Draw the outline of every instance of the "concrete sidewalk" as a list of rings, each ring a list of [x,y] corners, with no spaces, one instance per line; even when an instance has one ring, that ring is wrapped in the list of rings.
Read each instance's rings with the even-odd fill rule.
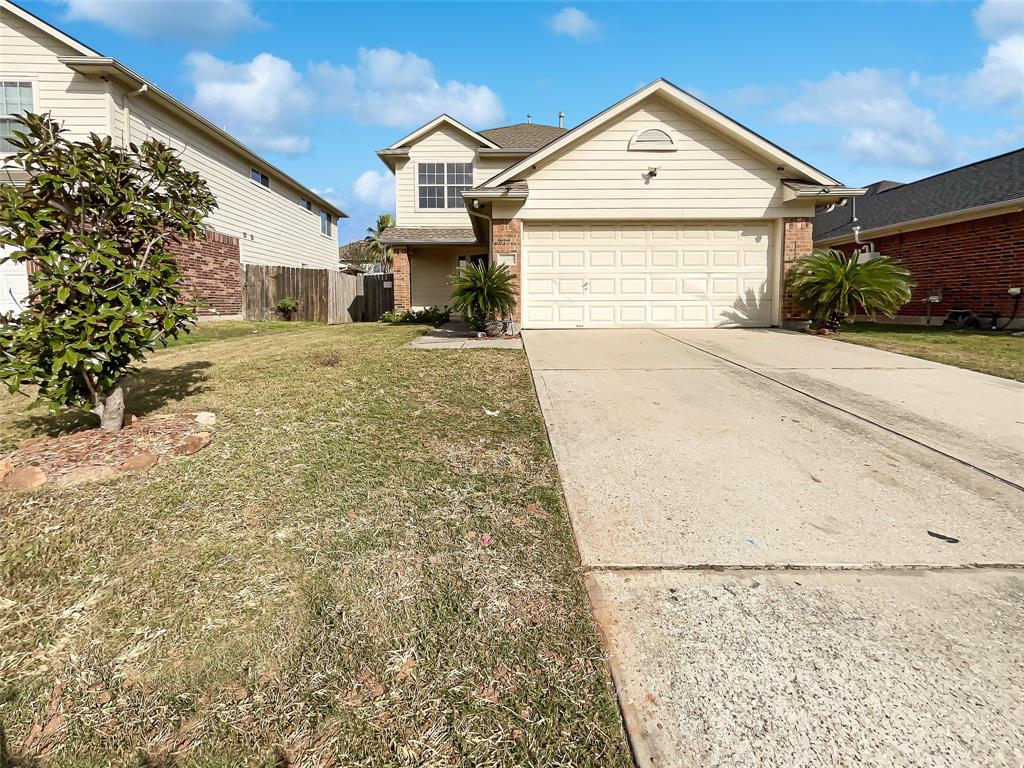
[[[613,673],[634,750],[641,765],[1020,765],[1021,754],[1011,735],[1024,730],[1024,711],[1012,703],[1024,693],[1024,674],[1014,636],[1024,605],[1020,567],[1024,566],[1024,494],[1014,485],[1017,468],[1005,460],[1015,447],[1024,387],[941,365],[799,334],[767,331],[635,331],[526,331],[526,346],[559,469],[596,617],[608,644]],[[927,392],[931,375],[940,392]]]

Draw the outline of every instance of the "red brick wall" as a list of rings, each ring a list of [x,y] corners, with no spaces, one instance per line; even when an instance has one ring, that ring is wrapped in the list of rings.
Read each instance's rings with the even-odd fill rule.
[[[174,256],[183,275],[184,293],[201,301],[200,316],[222,315],[240,315],[242,311],[242,296],[239,243],[237,238],[207,230],[205,237],[174,244],[168,249]]]
[[[810,254],[813,250],[813,224],[810,218],[790,218],[783,221],[783,261],[782,270],[783,286],[785,285],[785,277],[792,263],[801,257]],[[801,310],[793,304],[791,293],[783,287],[782,300],[782,321],[788,320],[801,319],[803,315]]]
[[[410,309],[412,305],[411,298],[411,274],[409,257],[407,248],[403,246],[393,246],[393,281],[394,309],[399,312]]]
[[[915,284],[912,300],[899,311],[902,316],[923,316],[928,309],[921,299],[943,290],[943,301],[932,306],[932,317],[943,317],[950,309],[970,309],[979,314],[995,312],[1008,319],[1013,303],[1008,287],[1024,287],[1024,212],[1016,212],[903,233],[873,240],[875,250],[886,256],[898,259],[909,269]],[[836,246],[848,253],[858,246],[851,242]]]
[[[518,219],[493,219],[491,229],[492,259],[498,264],[498,254],[515,254],[515,264],[508,267],[516,278],[517,303],[513,314],[513,321],[518,326],[521,322],[521,305],[522,294],[521,283],[519,279],[522,257],[522,222]]]

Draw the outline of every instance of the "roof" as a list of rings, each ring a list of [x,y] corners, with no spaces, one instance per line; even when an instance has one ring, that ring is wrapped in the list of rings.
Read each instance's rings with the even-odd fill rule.
[[[709,123],[730,135],[732,139],[750,151],[777,162],[790,173],[796,173],[807,180],[824,185],[839,185],[838,181],[778,146],[665,79],[660,78],[577,126],[561,135],[484,183],[484,187],[499,186],[511,180],[521,178],[520,174],[528,175],[537,164],[577,139],[606,124],[651,96],[659,95],[698,115]]]
[[[434,130],[444,124],[451,126],[478,142],[483,146],[493,148],[499,147],[496,143],[471,129],[447,114],[442,114],[397,141],[381,152],[390,153],[406,148],[424,135]]]
[[[489,139],[503,148],[536,150],[556,139],[568,130],[562,127],[533,123],[519,123],[480,131],[479,134]]]
[[[889,181],[880,181],[869,186],[867,193],[853,204],[817,214],[814,220],[815,242],[852,235],[854,210],[862,233],[935,217],[1024,200],[1024,148],[1004,154],[983,160],[910,183],[905,184]]]
[[[472,227],[389,227],[382,233],[381,240],[389,245],[438,244],[477,244],[479,240],[474,233]]]
[[[115,59],[102,56],[9,0],[0,0],[0,8],[12,13],[79,52],[80,56],[60,57],[60,61],[73,70],[86,76],[107,77],[119,80],[136,90],[143,86],[147,88],[145,96],[161,102],[196,127],[240,153],[254,165],[271,172],[295,186],[324,210],[340,218],[348,218],[342,210],[257,154],[229,134]]]

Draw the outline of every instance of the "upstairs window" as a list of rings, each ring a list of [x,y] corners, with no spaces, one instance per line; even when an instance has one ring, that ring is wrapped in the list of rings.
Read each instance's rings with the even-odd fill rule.
[[[300,197],[299,200],[299,205],[303,208],[308,211],[312,211],[313,209],[312,203],[306,198]]]
[[[9,140],[12,136],[17,122],[10,115],[33,111],[32,85],[30,82],[4,81],[0,83],[0,153],[10,153],[15,151]]]
[[[321,211],[320,215],[321,223],[321,233],[325,236],[331,236],[331,227],[332,219],[330,214],[325,211]]]
[[[647,129],[640,131],[634,135],[629,144],[629,150],[659,150],[663,151],[676,149],[675,144],[672,138],[666,131],[659,129]]]
[[[422,209],[464,208],[465,204],[461,192],[473,186],[472,163],[419,163],[417,173],[418,207]]]
[[[251,180],[269,189],[270,187],[270,177],[255,168],[251,168],[250,175]]]

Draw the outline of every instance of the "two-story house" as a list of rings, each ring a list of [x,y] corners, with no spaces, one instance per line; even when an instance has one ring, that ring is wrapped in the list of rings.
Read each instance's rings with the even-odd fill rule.
[[[817,205],[837,202],[864,191],[849,188],[665,80],[657,80],[572,129],[529,123],[476,131],[443,114],[377,154],[396,175],[396,226],[384,234],[394,251],[396,308],[446,305],[455,271],[470,258],[506,265],[518,277],[519,301],[516,320],[525,328],[774,326],[782,323],[784,266],[812,248],[811,223]]]
[[[346,215],[340,209],[147,80],[114,59],[106,57],[7,0],[0,0],[0,167],[12,148],[7,141],[14,124],[9,115],[29,111],[49,114],[66,128],[71,138],[84,139],[91,133],[110,136],[122,145],[158,138],[180,152],[185,163],[208,182],[219,206],[208,220],[208,238],[182,246],[178,255],[188,286],[216,312],[231,315],[241,312],[240,263],[338,269],[337,219]],[[27,289],[23,265],[7,264],[0,268],[0,312],[15,308]],[[0,183],[18,182],[17,174],[0,171]]]

